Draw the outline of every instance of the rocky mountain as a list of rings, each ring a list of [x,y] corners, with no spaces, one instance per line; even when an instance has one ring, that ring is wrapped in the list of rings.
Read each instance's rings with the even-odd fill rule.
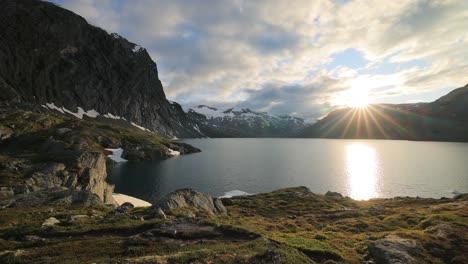
[[[460,141],[464,142],[468,141],[468,85],[454,90],[446,95],[431,103],[399,104],[379,104],[371,105],[366,108],[360,109],[345,108],[334,111],[330,113],[324,118],[314,124],[309,126],[298,133],[298,137],[341,138],[389,139],[436,141]]]
[[[5,0],[0,3],[0,106],[11,106],[34,109],[41,106],[79,117],[107,119],[114,122],[128,123],[170,137],[196,137],[201,135],[195,130],[178,104],[167,102],[156,66],[145,49],[114,33],[110,34],[103,30],[90,24],[83,18],[54,4],[37,0]]]
[[[188,110],[188,117],[192,122],[197,124],[195,128],[201,132],[204,136],[211,137],[288,137],[300,130],[305,128],[306,124],[303,119],[286,115],[280,116],[273,116],[266,113],[253,111],[247,108],[243,109],[236,109],[232,108],[224,109],[219,109],[204,105],[199,105]]]

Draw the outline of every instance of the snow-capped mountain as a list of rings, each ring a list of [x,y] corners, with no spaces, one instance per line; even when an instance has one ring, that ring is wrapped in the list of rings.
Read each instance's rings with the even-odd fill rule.
[[[197,123],[200,130],[206,137],[288,137],[295,134],[298,130],[302,129],[307,125],[303,119],[286,115],[278,116],[274,116],[264,112],[257,112],[247,108],[238,109],[232,108],[224,109],[220,109],[204,105],[199,105],[191,108],[187,111],[188,117],[191,121]]]

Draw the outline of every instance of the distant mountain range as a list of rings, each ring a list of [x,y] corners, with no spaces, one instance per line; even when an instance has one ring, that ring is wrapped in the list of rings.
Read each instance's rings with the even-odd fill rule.
[[[331,112],[324,118],[302,130],[295,136],[299,137],[324,138],[369,139],[391,139],[433,141],[468,141],[468,85],[454,90],[446,95],[431,103],[397,104],[378,104],[370,105],[366,108],[349,108],[341,109]]]
[[[223,109],[219,109],[204,105],[199,105],[188,110],[187,114],[190,121],[197,124],[197,127],[204,136],[211,137],[289,137],[294,134],[305,128],[306,124],[303,119],[286,115],[276,116],[263,112],[257,112],[247,108],[237,109],[233,108]]]

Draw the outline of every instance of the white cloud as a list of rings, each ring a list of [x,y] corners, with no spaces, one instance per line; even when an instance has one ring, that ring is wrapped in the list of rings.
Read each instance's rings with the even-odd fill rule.
[[[411,95],[444,87],[457,87],[467,83],[468,32],[465,28],[468,21],[468,0],[412,0],[390,1],[366,0],[352,1],[342,4],[327,0],[312,1],[308,0],[221,1],[209,0],[204,1],[102,0],[64,0],[63,6],[76,12],[95,24],[111,31],[115,31],[146,48],[158,64],[160,74],[167,96],[186,104],[210,103],[217,105],[238,105],[255,107],[259,110],[290,113],[296,112],[304,116],[313,118],[322,115],[323,109],[332,109],[337,97],[354,85],[368,85],[373,99],[384,102],[388,97],[405,94]],[[371,74],[363,71],[366,67],[360,69],[342,65],[326,71],[325,67],[332,59],[332,55],[351,48],[360,51],[369,62],[368,68],[394,63],[398,64],[423,60],[426,64],[398,69],[385,73],[378,72]]]

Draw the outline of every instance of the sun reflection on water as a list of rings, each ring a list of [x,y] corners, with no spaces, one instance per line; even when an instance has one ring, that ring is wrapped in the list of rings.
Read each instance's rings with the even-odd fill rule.
[[[359,200],[367,200],[373,198],[379,197],[379,161],[375,149],[363,143],[354,143],[346,146],[346,165],[349,187],[350,197]]]

